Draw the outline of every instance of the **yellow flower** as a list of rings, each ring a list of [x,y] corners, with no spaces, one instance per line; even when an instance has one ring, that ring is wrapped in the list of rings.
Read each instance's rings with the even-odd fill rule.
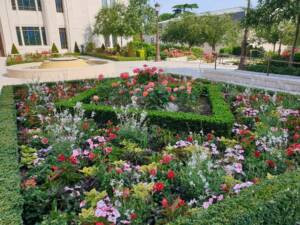
[[[92,207],[95,207],[98,201],[102,200],[103,199],[107,196],[107,192],[106,191],[100,192],[96,191],[96,189],[95,188],[90,191],[91,192],[86,192],[84,193],[86,197],[86,201],[91,204]]]
[[[97,168],[94,166],[92,167],[84,167],[81,171],[80,169],[81,174],[82,172],[86,177],[95,176],[97,172]]]
[[[153,183],[148,183],[150,184],[144,183],[139,183],[135,185],[134,184],[132,188],[133,196],[133,197],[144,200],[148,198],[150,194],[153,189]]]

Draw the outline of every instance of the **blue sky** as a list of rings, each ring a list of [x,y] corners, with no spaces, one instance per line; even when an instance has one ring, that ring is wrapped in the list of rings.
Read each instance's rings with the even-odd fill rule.
[[[172,10],[172,6],[176,5],[177,4],[192,3],[196,3],[199,5],[199,9],[195,11],[198,12],[203,12],[216,10],[229,8],[236,7],[245,7],[247,1],[245,0],[150,0],[153,4],[157,1],[158,1],[162,8],[161,9],[161,13],[173,11]],[[252,6],[256,6],[257,0],[252,0]]]

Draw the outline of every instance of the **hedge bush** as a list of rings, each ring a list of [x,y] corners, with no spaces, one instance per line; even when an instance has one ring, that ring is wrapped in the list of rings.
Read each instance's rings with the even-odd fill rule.
[[[295,225],[300,224],[300,170],[284,174],[270,180],[266,180],[261,183],[241,192],[239,196],[227,199],[213,206],[206,210],[202,209],[196,209],[192,211],[190,215],[178,218],[176,221],[170,224],[175,225],[197,224],[198,225],[278,225]]]
[[[286,66],[281,66],[283,67],[277,66],[270,66],[269,72],[274,74],[289,75],[300,76],[300,68],[294,67],[288,67],[287,63]],[[247,65],[244,70],[256,72],[260,72],[267,73],[267,65],[263,64],[258,64],[254,65]]]
[[[138,57],[128,57],[116,55],[110,55],[103,53],[87,53],[87,55],[99,58],[106,59],[114,61],[139,61],[143,60],[142,58]]]
[[[168,129],[184,131],[193,131],[198,132],[202,130],[205,132],[210,132],[213,130],[218,135],[223,135],[227,136],[231,131],[234,119],[229,106],[225,101],[219,86],[212,84],[206,84],[206,88],[211,106],[212,110],[212,115],[202,115],[194,113],[172,112],[153,110],[147,110],[149,122],[152,124],[156,124]],[[57,107],[64,109],[71,109],[75,106],[77,102],[84,102],[83,107],[88,115],[95,111],[95,119],[100,123],[104,123],[109,120],[113,121],[117,121],[116,112],[111,106],[89,104],[90,98],[94,95],[99,94],[97,89],[91,89],[69,100],[56,103]],[[100,85],[107,85],[108,90],[113,80],[109,80]]]
[[[17,135],[16,116],[14,99],[13,94],[13,87],[4,87],[1,94],[0,99],[0,172],[0,225],[17,225],[22,224],[22,217],[21,219],[23,201],[20,192],[20,181],[19,166],[18,162],[19,158],[18,152]]]

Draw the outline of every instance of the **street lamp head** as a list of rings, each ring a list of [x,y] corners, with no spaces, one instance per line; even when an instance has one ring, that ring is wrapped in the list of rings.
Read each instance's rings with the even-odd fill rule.
[[[157,1],[155,4],[155,11],[158,12],[160,11],[160,5]]]

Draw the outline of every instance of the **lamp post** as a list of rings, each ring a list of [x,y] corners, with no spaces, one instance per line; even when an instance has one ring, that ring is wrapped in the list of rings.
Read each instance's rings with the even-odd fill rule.
[[[156,62],[160,61],[161,60],[160,53],[160,39],[159,24],[159,18],[160,4],[157,2],[155,5],[155,9],[157,18],[156,25],[156,59],[155,57]]]

